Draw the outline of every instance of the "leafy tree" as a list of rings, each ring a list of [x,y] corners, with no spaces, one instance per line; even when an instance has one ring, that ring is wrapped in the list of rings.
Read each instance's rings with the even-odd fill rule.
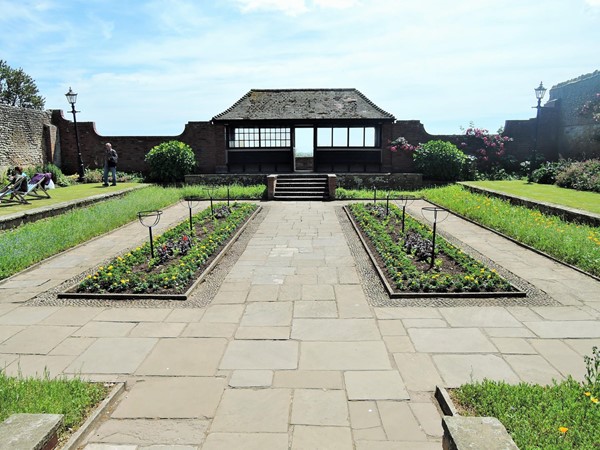
[[[24,72],[22,68],[16,69],[11,68],[5,61],[0,60],[0,103],[12,106],[35,109],[44,109],[45,99],[39,95],[37,86],[32,78]]]

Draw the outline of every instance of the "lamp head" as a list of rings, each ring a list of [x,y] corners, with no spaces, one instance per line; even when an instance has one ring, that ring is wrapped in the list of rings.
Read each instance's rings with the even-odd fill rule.
[[[543,98],[547,89],[543,86],[542,82],[540,82],[540,85],[536,88],[534,89],[535,93],[536,99],[541,101]]]
[[[69,90],[65,95],[68,101],[71,105],[75,105],[77,99],[77,95],[79,94],[73,92],[70,86],[69,89]]]

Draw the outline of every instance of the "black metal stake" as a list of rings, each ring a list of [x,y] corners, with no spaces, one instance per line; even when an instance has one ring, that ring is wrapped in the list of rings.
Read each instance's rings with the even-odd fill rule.
[[[435,251],[436,231],[436,221],[434,221],[433,226],[432,248],[432,253],[431,258],[430,269],[433,268],[434,264],[435,256]]]
[[[149,231],[150,247],[151,253],[151,257],[154,258],[154,253],[153,240],[152,231],[152,227],[148,227]]]
[[[390,194],[389,191],[386,197],[386,218],[389,214],[389,200]]]
[[[402,234],[404,234],[405,230],[405,213],[406,205],[403,205],[402,208]]]
[[[192,213],[192,209],[193,208],[189,207],[189,219],[190,231],[193,232],[193,226]]]
[[[374,193],[374,204],[376,204],[377,198],[377,189],[374,185],[373,189]]]
[[[227,189],[227,205],[229,208],[230,204],[230,187],[228,184]]]

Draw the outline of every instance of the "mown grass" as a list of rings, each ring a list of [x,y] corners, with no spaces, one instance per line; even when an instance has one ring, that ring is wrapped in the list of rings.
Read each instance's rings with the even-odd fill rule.
[[[46,372],[42,378],[26,377],[8,377],[4,372],[0,370],[0,422],[16,413],[47,414],[64,414],[62,432],[79,427],[83,422],[91,409],[95,407],[108,393],[108,388],[101,384],[87,382],[78,378],[72,379],[60,378],[50,379]]]
[[[55,217],[27,224],[0,234],[0,280],[24,269],[44,259],[132,221],[136,219],[138,211],[158,209],[174,203],[180,198],[181,193],[180,189],[152,187],[134,191],[122,197],[99,203],[87,208],[78,209]]]
[[[505,193],[511,195],[538,201],[546,202],[578,209],[598,214],[600,214],[600,193],[590,192],[564,188],[554,185],[530,183],[523,180],[504,180],[500,181],[471,181],[463,184],[471,185]]]
[[[37,208],[49,206],[64,202],[81,199],[122,190],[128,188],[149,186],[138,183],[119,183],[117,187],[109,187],[105,188],[100,185],[87,183],[83,184],[78,184],[67,187],[57,187],[56,189],[48,190],[51,199],[44,198],[40,199],[27,197],[28,204],[0,203],[0,216],[27,211]]]
[[[228,186],[187,185],[181,188],[182,196],[196,196],[204,198],[211,198],[221,200],[227,199],[228,191]],[[234,184],[229,186],[229,198],[232,200],[259,200],[266,197],[266,189],[265,185],[259,185],[245,186]]]
[[[441,188],[422,190],[424,196],[429,200],[490,228],[494,229],[521,242],[594,275],[600,276],[600,229],[594,227],[567,222],[557,217],[544,215],[537,210],[512,205],[507,201],[469,192],[463,187],[458,184]]]
[[[336,200],[350,200],[354,199],[371,200],[377,198],[377,200],[385,200],[388,193],[391,199],[398,198],[399,196],[414,195],[420,195],[419,191],[378,190],[370,189],[347,189],[339,187],[336,190]]]

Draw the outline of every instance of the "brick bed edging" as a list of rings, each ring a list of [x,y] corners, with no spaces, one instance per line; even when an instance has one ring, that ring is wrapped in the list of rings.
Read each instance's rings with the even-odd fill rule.
[[[496,417],[462,416],[458,414],[457,410],[445,388],[436,385],[436,388],[434,396],[438,402],[441,410],[445,414],[442,418],[442,425],[444,433],[442,443],[442,450],[466,450],[475,449],[498,450],[519,450],[513,439],[508,433],[503,424]]]

